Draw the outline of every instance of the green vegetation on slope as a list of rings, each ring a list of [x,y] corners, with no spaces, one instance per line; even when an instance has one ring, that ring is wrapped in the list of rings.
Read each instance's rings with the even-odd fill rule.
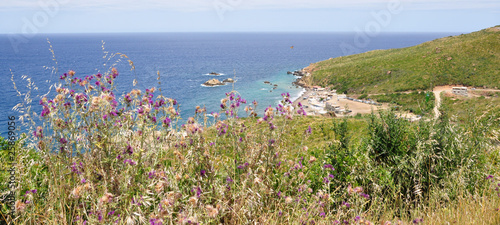
[[[500,126],[500,121],[499,117],[500,113],[500,97],[487,97],[489,98],[483,96],[479,97],[470,98],[459,96],[448,97],[447,95],[442,98],[441,113],[445,113],[455,121],[462,124],[475,123],[486,120],[491,121],[490,127],[498,129]]]
[[[435,97],[432,92],[422,92],[417,91],[410,93],[393,93],[389,94],[389,93],[378,95],[371,95],[370,98],[375,100],[381,103],[394,103],[402,107],[397,109],[407,111],[420,115],[426,115],[432,113],[433,107],[434,107]]]
[[[399,49],[377,50],[359,54],[336,58],[316,63],[311,66],[313,83],[327,86],[331,85],[340,92],[355,93],[382,93],[415,90],[429,90],[434,86],[447,85],[485,86],[491,88],[500,87],[500,32],[500,26],[468,34],[446,37],[411,47]]]

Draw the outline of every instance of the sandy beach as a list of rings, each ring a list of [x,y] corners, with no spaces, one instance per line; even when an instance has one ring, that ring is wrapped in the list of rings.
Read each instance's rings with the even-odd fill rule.
[[[344,110],[346,109],[352,111],[352,112],[345,114],[341,114],[337,113],[336,116],[340,117],[344,116],[360,114],[370,114],[372,111],[375,112],[382,109],[388,109],[390,106],[387,104],[383,104],[379,106],[374,105],[355,101],[344,98],[340,95],[334,93],[329,100],[323,102],[323,105],[329,104],[333,106],[337,106]],[[325,114],[325,109],[321,107],[312,106],[311,102],[320,103],[318,100],[318,96],[322,93],[326,93],[323,91],[316,91],[311,88],[307,87],[303,93],[299,97],[293,101],[293,105],[297,106],[300,102],[306,111],[308,115],[316,115]]]

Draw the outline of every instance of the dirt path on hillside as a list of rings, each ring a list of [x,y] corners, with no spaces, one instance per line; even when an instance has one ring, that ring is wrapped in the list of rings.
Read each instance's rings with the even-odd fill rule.
[[[433,92],[435,96],[435,105],[433,110],[434,112],[434,119],[438,119],[440,115],[439,108],[441,104],[441,95],[440,97],[441,91],[434,91],[433,89]]]
[[[434,119],[438,119],[440,115],[439,109],[441,105],[441,93],[446,91],[451,92],[453,86],[436,86],[435,88],[434,86],[433,92],[435,96],[435,105],[433,110],[434,112]]]
[[[433,92],[435,96],[435,106],[433,110],[434,112],[434,119],[438,119],[440,115],[439,109],[441,105],[441,93],[446,92],[451,93],[454,86],[438,86],[434,87]],[[477,88],[479,89],[468,87],[468,93],[469,97],[477,97],[482,96],[476,93],[478,92],[500,92],[500,90],[494,89],[483,89]]]

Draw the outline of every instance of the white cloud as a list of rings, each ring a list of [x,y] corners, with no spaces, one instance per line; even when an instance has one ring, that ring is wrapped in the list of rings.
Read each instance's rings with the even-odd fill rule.
[[[112,10],[121,10],[125,9],[129,10],[146,9],[174,10],[179,11],[202,11],[214,9],[214,3],[240,10],[249,9],[293,9],[328,8],[335,8],[340,9],[344,8],[355,9],[371,9],[375,6],[379,6],[395,1],[405,5],[407,10],[432,10],[455,9],[491,9],[495,8],[500,9],[500,2],[497,0],[399,0],[271,0],[273,1],[265,0],[144,0],[140,1],[136,0],[2,0],[0,3],[0,10],[12,10],[17,9],[22,10],[35,9],[39,8],[40,2],[45,3],[56,2],[60,3],[61,8],[67,8],[91,10],[97,10],[101,9]]]

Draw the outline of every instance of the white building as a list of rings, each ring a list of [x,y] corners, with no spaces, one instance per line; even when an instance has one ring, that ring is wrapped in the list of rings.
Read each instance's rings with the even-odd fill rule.
[[[452,89],[452,93],[456,95],[462,95],[466,96],[468,95],[467,88],[468,87],[453,87]]]

